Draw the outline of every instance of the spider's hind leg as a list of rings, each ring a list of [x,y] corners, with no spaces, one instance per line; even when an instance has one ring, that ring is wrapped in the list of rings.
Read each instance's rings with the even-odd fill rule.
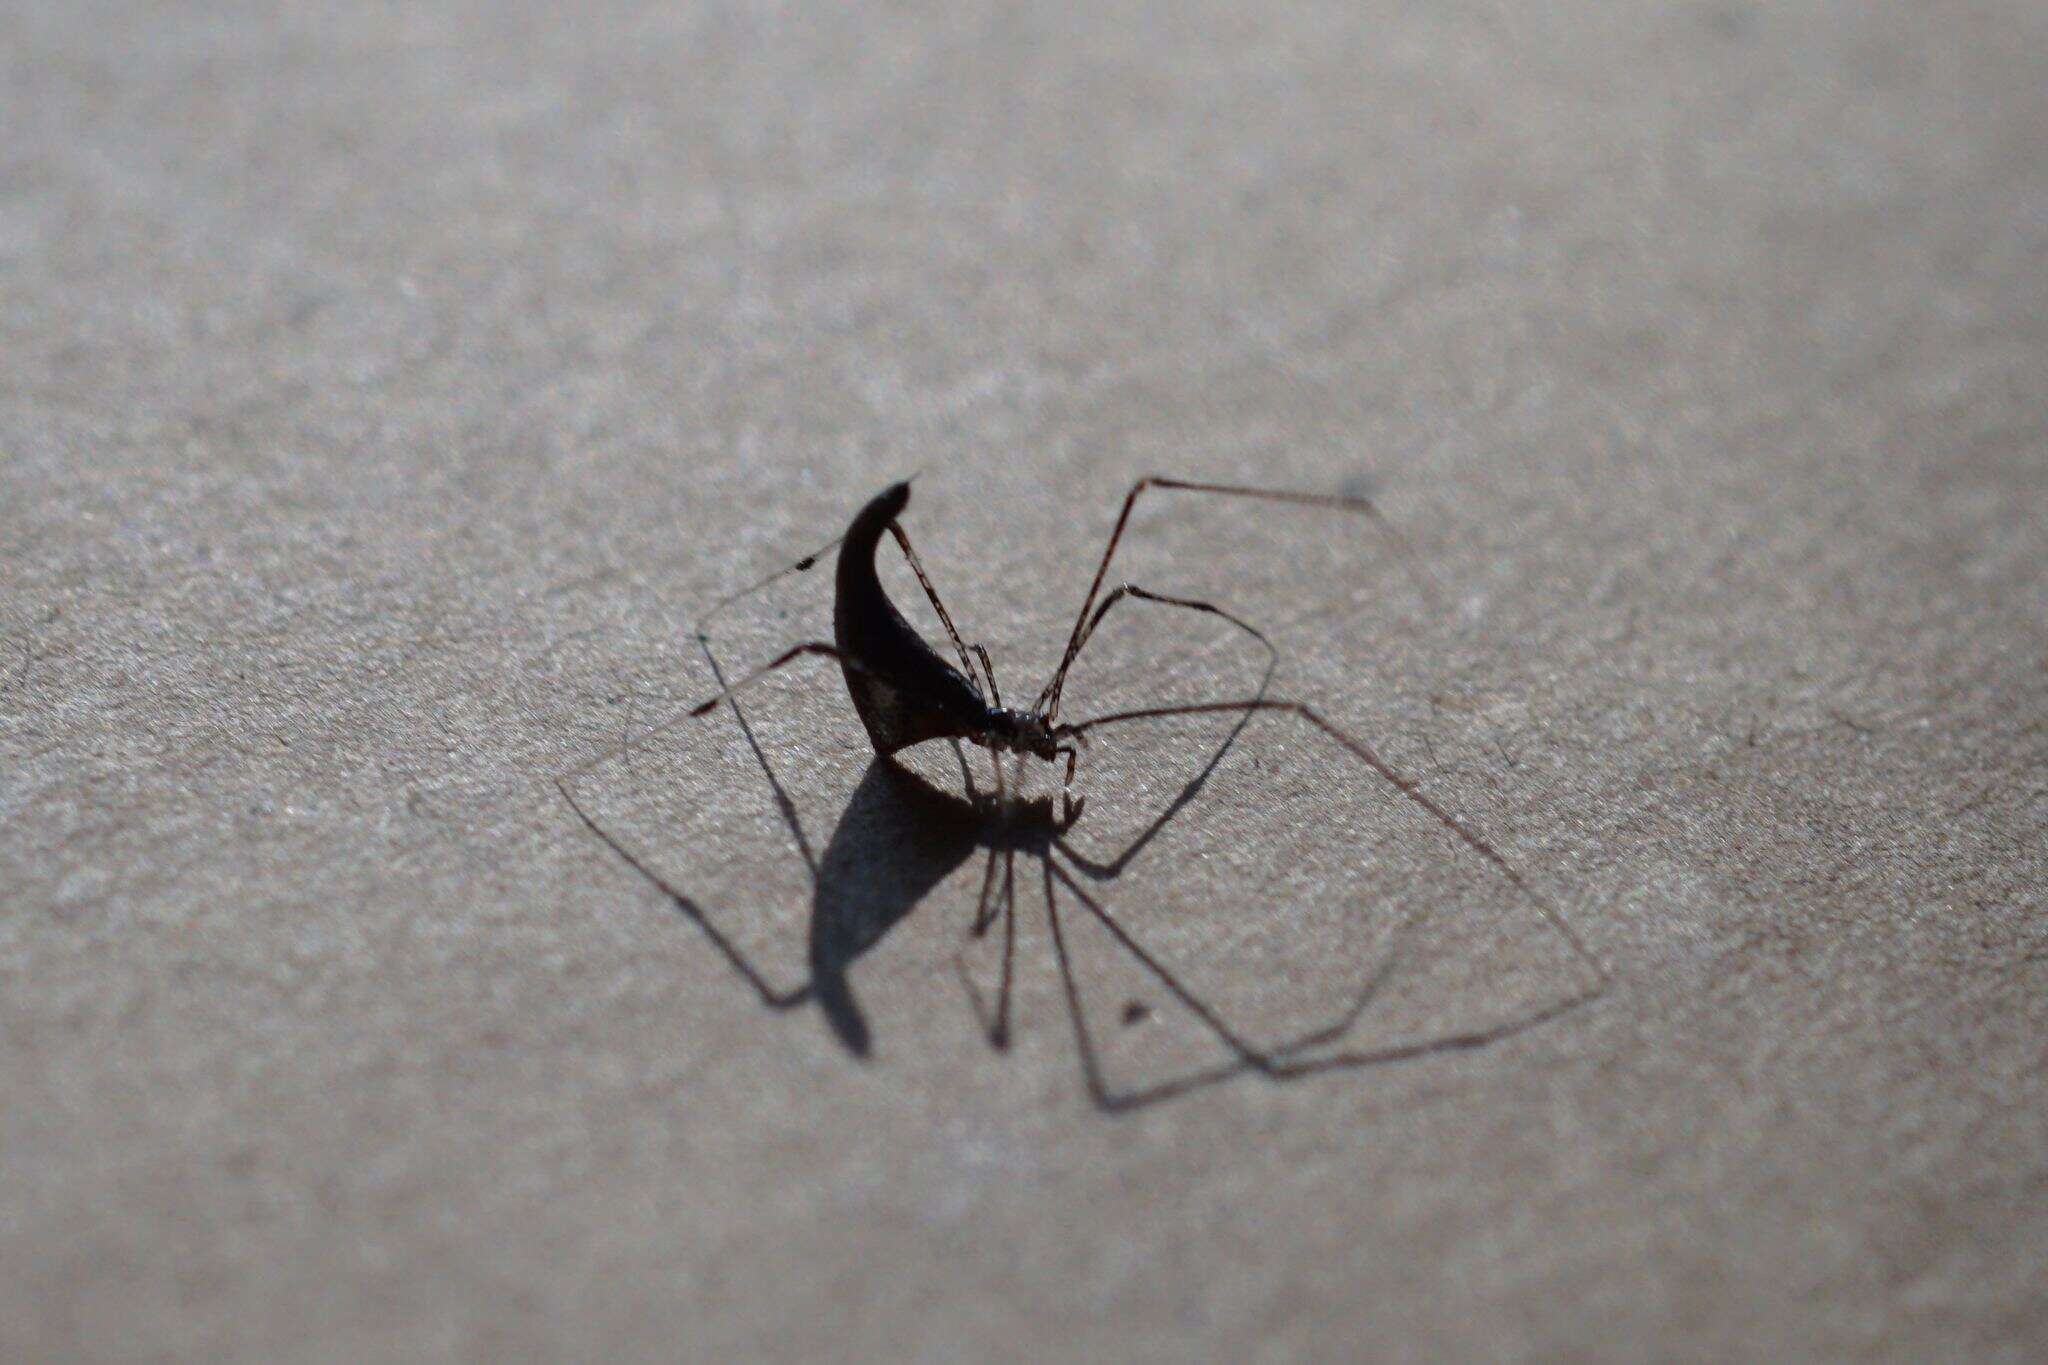
[[[1557,908],[1535,888],[1498,848],[1420,789],[1420,785],[1389,764],[1377,752],[1325,718],[1318,710],[1299,700],[1259,697],[1235,700],[1144,708],[1101,715],[1065,728],[1076,735],[1106,725],[1144,719],[1196,714],[1272,712],[1287,713],[1305,721],[1333,740],[1497,871],[1534,907],[1590,974],[1592,983],[1580,999],[1590,999],[1605,992],[1611,981],[1610,973]]]

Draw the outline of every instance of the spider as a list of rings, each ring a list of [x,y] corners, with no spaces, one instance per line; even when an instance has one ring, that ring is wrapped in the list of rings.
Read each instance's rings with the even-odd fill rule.
[[[1554,1017],[1605,992],[1609,975],[1567,922],[1494,847],[1366,745],[1299,700],[1265,696],[1123,710],[1071,722],[1061,720],[1061,701],[1069,671],[1109,612],[1128,598],[1217,617],[1257,641],[1274,661],[1273,643],[1255,626],[1212,602],[1157,592],[1126,582],[1103,594],[1110,565],[1139,498],[1150,489],[1171,490],[1348,512],[1372,518],[1390,537],[1395,534],[1368,499],[1148,476],[1130,488],[1054,672],[1026,709],[1006,707],[987,648],[965,644],[900,522],[912,494],[909,481],[895,483],[868,501],[838,540],[717,603],[697,631],[721,689],[670,724],[730,705],[743,726],[737,695],[777,671],[811,656],[834,659],[878,760],[854,801],[900,811],[921,837],[964,853],[976,845],[989,849],[973,931],[979,938],[1001,917],[1005,925],[1002,982],[993,1011],[963,974],[991,1043],[1007,1046],[1017,853],[1036,854],[1042,864],[1052,934],[1091,1092],[1104,1109],[1130,1108],[1248,1068],[1279,1079],[1483,1044]],[[1380,984],[1376,977],[1338,1022],[1276,1048],[1254,1048],[1121,928],[1051,853],[1056,846],[1092,876],[1114,876],[1122,864],[1090,865],[1062,842],[1085,806],[1072,789],[1083,744],[1100,727],[1162,717],[1261,712],[1289,715],[1325,735],[1493,868],[1533,905],[1590,971],[1595,984],[1557,1005],[1492,1028],[1392,1048],[1303,1056],[1304,1049],[1341,1037]],[[1102,1080],[1081,1010],[1056,905],[1062,887],[1230,1048],[1234,1060],[1217,1072],[1133,1095],[1112,1095]],[[563,796],[588,828],[695,919],[769,1003],[785,1007],[815,996],[841,1039],[856,1055],[868,1052],[868,1029],[847,984],[847,967],[913,906],[927,884],[901,886],[857,914],[834,906],[836,835],[823,867],[811,864],[819,898],[812,924],[809,985],[777,994],[683,893],[647,866],[585,812],[566,782],[609,754],[558,778]],[[728,686],[703,628],[725,607],[787,575],[807,571],[837,545],[833,640],[797,643]],[[936,738],[990,750],[997,788],[990,798],[976,794],[962,757],[967,801],[939,792],[891,761],[899,751]],[[895,539],[943,626],[959,666],[941,656],[905,619],[880,584],[875,561],[884,534]],[[1034,758],[1060,769],[1059,814],[1048,800],[1013,801],[1002,788],[1005,755]],[[757,746],[756,752],[790,821],[794,816]],[[1125,1007],[1126,1024],[1149,1011],[1135,1000]]]

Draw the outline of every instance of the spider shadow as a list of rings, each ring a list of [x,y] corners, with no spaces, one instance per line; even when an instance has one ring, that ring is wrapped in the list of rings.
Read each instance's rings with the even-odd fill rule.
[[[811,875],[814,895],[807,939],[809,980],[780,994],[695,903],[664,884],[677,905],[709,935],[721,953],[773,1008],[788,1009],[815,1000],[835,1036],[856,1058],[870,1055],[874,1036],[849,980],[851,969],[978,848],[988,851],[971,933],[977,938],[1001,924],[1001,967],[993,1000],[986,999],[956,954],[957,973],[989,1044],[997,1051],[1008,1050],[1016,943],[1015,861],[1019,853],[1036,858],[1042,869],[1056,953],[1090,1095],[1105,1112],[1130,1108],[1219,1082],[1267,1061],[1220,1025],[1220,1014],[1145,949],[1053,860],[1055,850],[1096,881],[1113,881],[1195,799],[1242,735],[1252,715],[1241,715],[1190,781],[1122,851],[1105,863],[1090,862],[1063,841],[1072,821],[1055,817],[1050,797],[1008,799],[978,790],[963,750],[953,741],[964,796],[943,791],[890,756],[872,759],[837,822],[821,858],[814,854],[794,802],[736,698],[728,706]],[[1054,881],[1060,880],[1141,964],[1240,1054],[1240,1064],[1143,1092],[1116,1095],[1107,1088],[1073,980],[1071,961],[1058,926]],[[1293,1041],[1288,1048],[1310,1047],[1348,1029],[1378,983],[1378,977],[1338,1024]],[[705,641],[704,650],[715,681],[726,687],[723,669]],[[1257,692],[1263,697],[1273,677],[1275,660],[1269,659]]]
[[[853,990],[851,970],[978,849],[988,853],[971,932],[978,938],[1001,924],[1001,972],[992,1002],[977,988],[960,955],[955,961],[986,1040],[999,1052],[1007,1048],[1016,938],[1015,863],[1020,853],[1037,862],[1045,891],[1047,923],[1086,1088],[1099,1111],[1123,1113],[1185,1096],[1250,1073],[1281,1083],[1331,1071],[1376,1067],[1485,1046],[1556,1019],[1604,994],[1605,983],[1488,1028],[1368,1050],[1340,1047],[1397,965],[1396,951],[1328,1023],[1266,1048],[1256,1046],[1112,915],[1086,884],[1111,885],[1201,792],[1243,734],[1253,713],[1242,714],[1197,771],[1122,851],[1093,860],[1070,846],[1049,798],[1004,800],[976,789],[964,755],[959,750],[964,795],[947,792],[891,758],[872,759],[846,804],[821,857],[814,852],[795,806],[737,701],[729,706],[775,798],[775,805],[810,873],[813,890],[807,943],[808,981],[779,990],[695,900],[645,864],[594,821],[561,783],[562,794],[590,830],[660,888],[772,1010],[790,1010],[815,1000],[835,1038],[856,1058],[872,1053],[873,1031]],[[1228,1057],[1217,1065],[1138,1088],[1116,1090],[1108,1083],[1082,1001],[1062,919],[1062,892],[1221,1044]]]
[[[975,938],[1000,929],[1000,971],[992,999],[981,991],[957,954],[955,964],[986,1039],[998,1052],[1008,1049],[1016,938],[1016,863],[1019,856],[1036,863],[1043,881],[1055,954],[1091,1095],[1104,1110],[1124,1109],[1182,1094],[1254,1069],[1284,1079],[1291,1053],[1341,1037],[1363,1012],[1384,971],[1336,1022],[1265,1053],[1244,1042],[1216,1008],[1149,950],[1091,894],[1059,860],[1097,881],[1111,881],[1192,800],[1235,738],[1233,734],[1171,804],[1107,865],[1085,861],[1067,845],[1050,797],[1003,799],[968,785],[965,797],[942,789],[889,757],[872,759],[835,826],[817,868],[807,939],[809,981],[788,1003],[815,1002],[839,1043],[863,1059],[873,1050],[873,1029],[852,985],[853,968],[978,850],[987,856],[971,932]],[[1073,898],[1172,996],[1221,1039],[1236,1057],[1233,1063],[1145,1091],[1117,1093],[1104,1084],[1095,1041],[1082,1009],[1072,959],[1059,921],[1061,890]]]
[[[1087,1090],[1100,1111],[1119,1114],[1177,1098],[1251,1073],[1282,1083],[1329,1071],[1375,1066],[1476,1047],[1542,1023],[1583,1002],[1576,998],[1492,1029],[1370,1051],[1328,1052],[1357,1025],[1399,960],[1392,954],[1331,1021],[1263,1050],[1245,1039],[1216,1008],[1129,931],[1083,883],[1112,884],[1200,794],[1249,725],[1250,714],[1240,716],[1190,779],[1122,849],[1109,858],[1088,859],[1069,844],[1049,798],[1004,801],[976,789],[963,755],[960,762],[965,796],[943,790],[890,757],[870,761],[815,867],[806,985],[767,1002],[785,1008],[815,1000],[835,1037],[857,1058],[871,1053],[874,1033],[851,985],[852,969],[977,850],[988,854],[971,932],[978,937],[1000,925],[1001,973],[992,999],[981,993],[957,956],[961,979],[986,1039],[998,1052],[1008,1048],[1016,934],[1015,862],[1020,853],[1040,866],[1055,960]],[[1096,1037],[1083,1008],[1060,906],[1064,894],[1101,926],[1113,942],[1221,1042],[1229,1057],[1216,1066],[1142,1087],[1117,1091],[1105,1078]],[[753,756],[778,793],[783,785],[758,745]],[[782,811],[800,848],[809,848],[791,804]],[[716,938],[716,930],[701,912],[686,904],[685,911]],[[761,974],[739,958],[734,965],[758,985]]]
[[[836,1037],[855,1055],[864,1057],[872,1050],[871,1030],[848,979],[852,966],[916,908],[936,886],[999,832],[1000,816],[981,802],[944,792],[889,757],[872,760],[840,816],[816,873],[808,935],[809,989]]]

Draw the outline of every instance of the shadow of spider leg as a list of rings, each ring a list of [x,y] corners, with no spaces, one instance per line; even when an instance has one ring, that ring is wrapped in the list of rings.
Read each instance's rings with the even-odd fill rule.
[[[555,780],[556,788],[583,825],[625,863],[657,889],[704,934],[731,968],[756,991],[765,1006],[783,1011],[809,1002],[813,993],[810,981],[786,990],[775,987],[747,953],[719,928],[713,918],[698,902],[671,883],[595,820],[575,797],[566,776]]]
[[[987,1042],[998,1051],[1007,1051],[1011,1037],[1017,936],[1014,849],[989,847],[969,943],[955,953],[954,966]],[[994,988],[986,993],[979,983],[969,955],[989,939],[989,930],[999,924],[1001,932],[990,945],[997,959]],[[1000,895],[996,894],[998,865],[1002,871]]]
[[[1428,818],[1400,841],[1415,856],[1415,829],[1438,831],[1441,876],[1507,888],[1475,907],[1441,895],[1440,885],[1402,889],[1411,910],[1399,914],[1399,896],[1370,913],[1394,916],[1399,952],[1382,949],[1347,1007],[1314,1024],[1286,1023],[1285,994],[1302,986],[1300,953],[1293,979],[1269,985],[1261,947],[1305,928],[1294,909],[1259,916],[1259,892],[1248,894],[1244,909],[1166,884],[1143,904],[1151,918],[1142,934],[1091,896],[1065,865],[1049,865],[1046,878],[1055,945],[1090,1092],[1104,1108],[1130,1108],[1250,1071],[1277,1081],[1339,1068],[1382,1064],[1484,1045],[1557,1017],[1605,992],[1609,975],[1557,909],[1489,842],[1365,746],[1303,702],[1260,696],[1233,701],[1146,708],[1093,718],[1076,729],[1181,716],[1272,713],[1305,723],[1314,739],[1334,741],[1341,753]],[[1077,945],[1074,915],[1061,915],[1060,887],[1079,903],[1098,943],[1134,963],[1176,1014],[1196,1020],[1228,1056],[1223,1062],[1180,1067],[1175,1079],[1118,1088],[1103,1050],[1105,1024],[1115,1002],[1083,987],[1104,971]],[[1375,868],[1377,849],[1347,841],[1336,817],[1275,817],[1321,854],[1323,879],[1350,866],[1400,877],[1404,870],[1394,858]],[[1232,869],[1246,866],[1223,847],[1238,833],[1248,808],[1224,798],[1213,815],[1222,836],[1188,839],[1188,846]],[[1308,895],[1295,909],[1317,911],[1342,937],[1360,940],[1340,893]],[[1370,1005],[1391,1040],[1380,1046],[1343,1048],[1344,1040]],[[1055,848],[1076,872],[1109,881],[1121,866],[1086,862],[1062,840]],[[1521,1002],[1507,1018],[1461,1028],[1455,1016],[1467,1010],[1494,1017],[1510,999]],[[1412,954],[1409,930],[1429,918],[1436,947]],[[1391,1020],[1380,1017],[1398,956],[1402,967]],[[1359,971],[1361,941],[1341,954],[1354,965],[1329,964],[1328,971]],[[1186,792],[1139,842],[1148,840],[1186,806]],[[1249,1014],[1218,1007],[1227,997],[1241,998]],[[1468,951],[1484,965],[1462,960]]]
[[[1083,1079],[1093,1102],[1107,1112],[1129,1111],[1249,1074],[1280,1082],[1366,1060],[1393,1060],[1377,1056],[1344,1058],[1307,1054],[1343,1039],[1393,977],[1400,959],[1391,949],[1335,1018],[1263,1047],[1235,1028],[1216,1005],[1144,944],[1067,871],[1048,857],[1044,866],[1048,921],[1056,964],[1075,1037]],[[1152,982],[1163,989],[1176,1011],[1191,1016],[1227,1055],[1226,1061],[1191,1061],[1183,1048],[1180,1067],[1148,1068],[1172,1072],[1165,1077],[1119,1087],[1109,1073],[1099,1032],[1091,1020],[1075,959],[1085,957],[1060,911],[1060,886],[1079,901],[1103,946],[1122,952]],[[1150,1021],[1156,1009],[1126,1002],[1117,1023],[1125,1029]],[[1441,1051],[1467,1044],[1452,1039],[1441,1044]]]
[[[720,916],[669,879],[614,831],[615,819],[600,820],[574,791],[578,779],[614,761],[624,759],[659,736],[686,722],[705,719],[723,703],[730,711],[750,760],[765,781],[773,809],[802,865],[807,888],[801,899],[815,901],[820,869],[820,856],[807,834],[790,790],[778,773],[737,693],[787,666],[808,658],[835,654],[828,645],[810,644],[795,647],[736,683],[731,683],[706,631],[700,628],[696,638],[718,690],[708,701],[641,729],[611,748],[563,772],[555,780],[556,787],[578,820],[620,859],[670,901],[676,910],[698,927],[717,952],[772,1010],[787,1010],[814,1000],[814,982],[806,976],[789,986],[778,986],[770,977],[786,973],[793,963],[780,964],[782,973],[765,964],[719,924]],[[801,564],[772,575],[749,592],[798,570]],[[719,609],[746,595],[737,594]]]

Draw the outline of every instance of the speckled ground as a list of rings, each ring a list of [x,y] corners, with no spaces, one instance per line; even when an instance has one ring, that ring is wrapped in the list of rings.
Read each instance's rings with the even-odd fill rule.
[[[2048,1354],[2048,159],[2048,11],[2037,5],[139,5],[24,3],[0,11],[0,1356],[33,1358],[663,1358],[2002,1357]],[[1284,715],[1105,726],[1081,771],[1089,807],[1065,840],[967,808],[951,753],[920,753],[915,780],[876,768],[830,667],[799,669],[731,713],[610,752],[711,686],[689,625],[710,601],[824,541],[882,483],[923,468],[906,520],[956,618],[1023,698],[1050,669],[1124,489],[1147,470],[1377,495],[1412,554],[1343,516],[1162,494],[1141,505],[1113,579],[1228,602],[1274,640],[1272,695],[1306,698],[1500,852],[1528,895],[1362,764]],[[1069,714],[1251,693],[1265,659],[1225,625],[1140,606],[1114,617],[1073,677]],[[741,603],[714,637],[728,669],[830,629],[818,573]],[[581,824],[551,779],[600,827],[690,899],[682,911]],[[970,933],[992,845],[997,927]]]

